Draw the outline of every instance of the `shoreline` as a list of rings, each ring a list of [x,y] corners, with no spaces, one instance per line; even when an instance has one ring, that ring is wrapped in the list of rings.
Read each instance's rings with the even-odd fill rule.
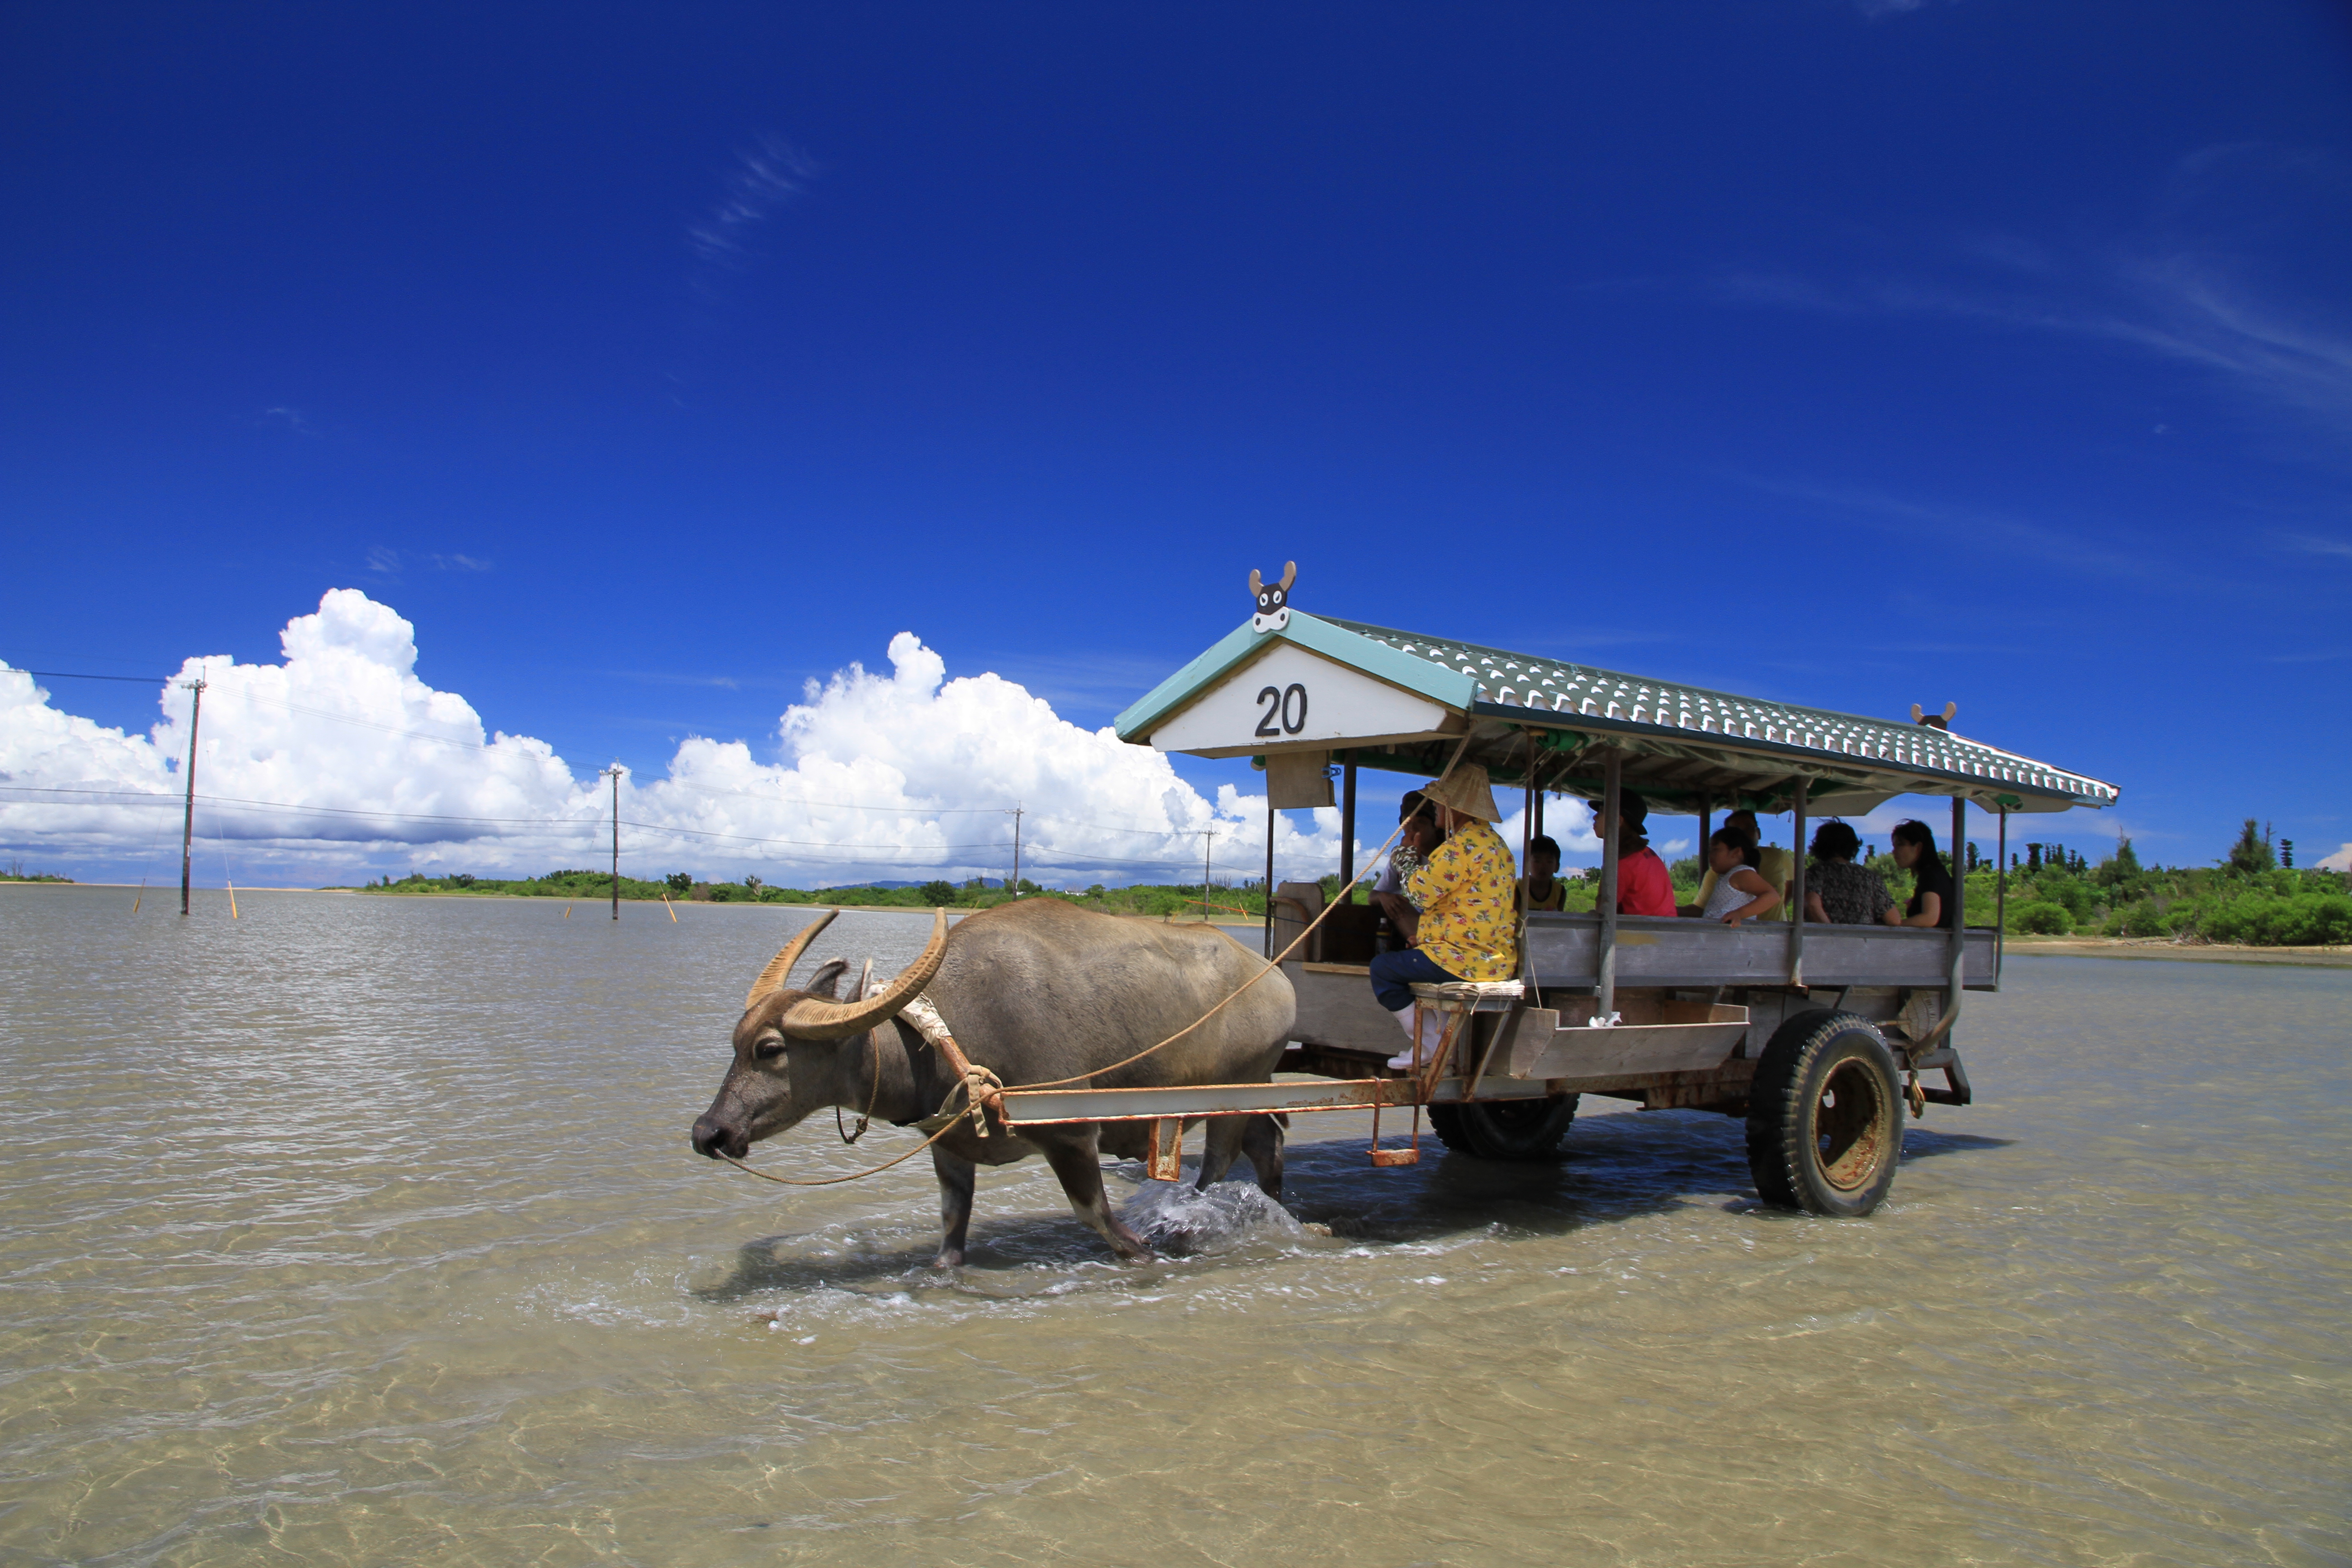
[[[2268,947],[2225,944],[2180,945],[2167,938],[2046,937],[2011,933],[2004,942],[2007,956],[2066,956],[2124,960],[2242,963],[2352,969],[2352,946]],[[788,905],[672,900],[680,910],[714,908],[834,910],[844,912],[924,915],[929,910],[898,906],[814,903]],[[407,899],[501,900],[511,901],[605,902],[604,899],[554,900],[549,896],[439,891],[393,895]],[[1202,921],[1139,914],[1122,914],[1118,918],[1185,925],[1209,923],[1231,931],[1263,931],[1262,919]],[[0,882],[0,888],[140,889],[133,882]],[[257,886],[237,889],[240,893],[279,892],[360,896],[362,889]],[[625,903],[662,909],[661,900],[624,900]],[[170,885],[150,883],[146,891],[172,891]],[[951,919],[978,911],[950,908]],[[217,893],[223,889],[197,889],[198,892]]]
[[[2352,967],[2352,946],[2272,947],[2213,943],[2190,945],[2179,944],[2167,938],[2041,937],[2011,934],[2004,942],[2006,956],[2074,956],[2115,959],[2296,965],[2316,967]]]
[[[494,900],[520,902],[607,904],[605,896],[568,899],[560,896],[446,890],[369,894],[367,889],[346,887],[291,887],[257,884],[235,889],[239,894],[267,892],[473,901]],[[671,900],[667,905],[678,910],[722,909],[832,910],[838,913],[852,912],[929,916],[936,906],[809,903],[756,903],[750,901]],[[0,888],[68,889],[142,891],[142,884],[123,882],[24,882],[0,883]],[[1117,918],[1183,925],[1203,924],[1198,918],[1099,911],[1115,914]],[[1263,931],[1263,919],[1252,918],[1206,921],[1223,929]],[[623,904],[660,910],[665,908],[665,900],[624,898]],[[951,921],[982,911],[950,904]],[[176,884],[148,883],[143,891],[176,891]],[[226,889],[196,887],[195,894],[226,893]]]

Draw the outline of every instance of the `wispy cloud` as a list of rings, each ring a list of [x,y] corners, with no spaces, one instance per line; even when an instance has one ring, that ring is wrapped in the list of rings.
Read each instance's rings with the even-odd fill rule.
[[[2333,310],[2310,286],[2310,246],[2283,241],[2223,201],[2254,190],[2270,227],[2283,227],[2340,205],[2352,181],[2323,161],[2259,145],[2208,148],[2181,161],[2143,231],[2098,245],[2061,248],[2020,237],[1978,234],[1946,239],[1895,269],[1830,279],[1784,268],[1731,268],[1715,278],[1712,290],[1726,302],[1848,317],[1935,316],[2108,343],[2213,374],[2269,405],[2296,410],[2338,437],[2352,436],[2352,331],[2331,321]],[[2274,273],[2301,272],[2304,287],[2253,281],[2258,261],[2266,255]]]
[[[315,437],[318,433],[304,418],[299,410],[285,405],[277,405],[265,409],[256,421],[257,425],[284,429],[305,437]]]
[[[2352,558],[2352,542],[2316,536],[2293,533],[2279,535],[2281,543],[2289,549],[2306,553]]]
[[[695,255],[706,263],[739,268],[751,260],[751,233],[779,207],[802,192],[806,182],[817,173],[817,165],[805,153],[773,134],[761,137],[755,148],[739,153],[738,163],[728,178],[725,194],[704,219],[688,227],[688,243]]]
[[[2001,546],[2012,554],[2070,569],[2084,575],[2150,584],[2175,578],[2173,567],[2146,553],[2112,545],[2006,512],[1947,503],[1916,501],[1865,489],[1798,484],[1752,478],[1746,481],[1759,490],[1813,505],[1835,509],[1885,527],[1908,531],[1927,530]],[[2210,587],[2210,578],[2198,579]]]
[[[494,571],[495,562],[462,553],[423,552],[414,558],[439,571],[478,574]],[[367,571],[389,580],[398,581],[409,558],[392,547],[377,545],[370,548],[364,558]]]

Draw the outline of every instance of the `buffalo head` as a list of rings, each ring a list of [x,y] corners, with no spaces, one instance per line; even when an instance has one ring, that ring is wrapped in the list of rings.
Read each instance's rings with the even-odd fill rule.
[[[769,963],[752,984],[733,1035],[733,1062],[709,1110],[693,1124],[692,1146],[705,1156],[742,1158],[753,1142],[783,1132],[817,1110],[839,1102],[839,1044],[880,1026],[904,1008],[937,973],[945,952],[948,930],[946,912],[940,910],[925,952],[877,994],[838,1001],[834,990],[843,966],[832,962],[816,972],[808,989],[791,989],[786,983],[795,963],[838,911],[829,911],[803,930]]]

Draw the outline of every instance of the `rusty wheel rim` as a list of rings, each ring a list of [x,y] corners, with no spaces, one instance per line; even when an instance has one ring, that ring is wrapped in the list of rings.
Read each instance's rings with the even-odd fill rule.
[[[1851,1192],[1868,1186],[1885,1157],[1885,1103],[1883,1085],[1865,1061],[1850,1058],[1837,1064],[1824,1080],[1814,1107],[1812,1144],[1816,1164],[1826,1183],[1841,1192]]]

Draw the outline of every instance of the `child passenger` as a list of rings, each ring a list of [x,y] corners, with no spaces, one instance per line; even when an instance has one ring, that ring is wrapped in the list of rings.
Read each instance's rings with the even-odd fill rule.
[[[1519,880],[1517,893],[1518,906],[1529,912],[1564,912],[1566,885],[1558,877],[1561,856],[1558,843],[1549,836],[1536,836],[1529,844],[1525,875]]]
[[[1781,895],[1754,866],[1759,855],[1752,840],[1739,829],[1728,825],[1711,835],[1707,847],[1709,866],[1716,875],[1715,884],[1701,911],[1702,917],[1735,926],[1748,919],[1767,916],[1781,903]]]

